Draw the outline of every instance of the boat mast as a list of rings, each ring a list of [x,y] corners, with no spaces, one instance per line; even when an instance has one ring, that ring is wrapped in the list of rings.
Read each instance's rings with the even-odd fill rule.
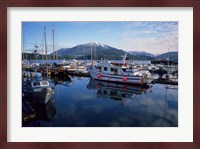
[[[168,69],[169,67],[169,47],[168,49]]]
[[[53,41],[52,46],[53,44],[53,59],[55,62],[55,58],[56,54],[55,56],[56,53],[54,53],[54,25],[53,23],[52,29],[52,33]]]
[[[93,65],[92,58],[92,42],[91,45],[91,62]]]
[[[43,42],[42,47],[42,61],[44,61],[44,47],[45,49],[44,45],[45,46]],[[42,39],[42,43],[45,37],[45,26],[44,28],[43,36]]]
[[[123,62],[125,65],[127,54],[127,52],[126,52],[123,58]]]
[[[58,60],[58,51],[56,51],[56,60]]]
[[[168,50],[168,65],[167,74],[169,74],[169,47]]]
[[[42,63],[44,59],[44,45],[42,45]]]
[[[44,26],[45,40],[45,50],[46,54],[45,52],[46,56],[46,68],[47,78],[48,80],[48,67],[47,60],[48,62],[47,51],[47,46],[46,33],[46,25]]]
[[[25,32],[24,34],[25,30],[25,24],[23,22],[23,30],[22,35],[23,33],[22,40],[23,38],[22,43],[23,47],[22,51],[23,49],[22,54],[22,62],[24,62],[24,56],[25,42],[24,43],[25,36]]]

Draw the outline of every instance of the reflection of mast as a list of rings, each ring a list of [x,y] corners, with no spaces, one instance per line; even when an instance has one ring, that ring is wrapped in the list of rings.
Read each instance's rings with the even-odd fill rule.
[[[169,85],[166,84],[162,86],[165,88],[165,96],[164,100],[165,98],[164,109],[164,114],[166,114],[166,110],[168,109],[168,100],[171,100],[168,98],[167,100],[167,90],[171,90],[169,89],[174,90],[178,90],[178,86],[174,85]]]
[[[121,104],[125,110],[125,99],[122,99],[121,102]]]

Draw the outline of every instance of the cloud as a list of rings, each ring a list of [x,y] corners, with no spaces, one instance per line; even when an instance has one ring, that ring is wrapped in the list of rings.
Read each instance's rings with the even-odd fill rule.
[[[141,51],[147,51],[155,54],[167,52],[168,50],[173,51],[177,51],[178,49],[178,23],[176,22],[134,22],[128,23],[128,22],[122,24],[123,28],[122,39],[123,37],[122,48],[128,51],[134,51],[132,50]]]

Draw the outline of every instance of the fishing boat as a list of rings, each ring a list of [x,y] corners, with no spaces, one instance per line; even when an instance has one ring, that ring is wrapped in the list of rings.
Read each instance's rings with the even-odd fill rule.
[[[26,100],[32,103],[39,103],[46,104],[51,98],[54,93],[54,92],[51,86],[50,85],[48,80],[43,80],[39,79],[35,78],[37,79],[27,79],[23,84],[23,93]]]
[[[23,94],[26,100],[32,103],[41,103],[46,104],[51,98],[54,93],[54,92],[51,86],[50,85],[48,80],[42,79],[40,78],[36,72],[37,72],[38,68],[36,66],[34,70],[35,71],[34,73],[30,73],[30,78],[23,78],[23,89],[22,87]],[[46,78],[48,78],[48,72],[47,55],[47,50],[46,33],[46,26],[44,26],[45,43],[46,57],[46,76],[47,74]],[[35,62],[37,57],[37,50],[35,50]]]
[[[125,83],[141,85],[145,85],[150,82],[149,81],[148,79],[149,77],[149,72],[147,71],[142,71],[129,69],[127,66],[127,63],[125,62],[127,53],[126,53],[122,61],[123,62],[116,62],[106,61],[100,62],[95,66],[89,67],[88,70],[91,78],[94,79],[103,81],[107,81],[121,83]]]

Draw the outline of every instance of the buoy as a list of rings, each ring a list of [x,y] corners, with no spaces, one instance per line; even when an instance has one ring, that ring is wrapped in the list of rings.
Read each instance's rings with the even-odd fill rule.
[[[97,74],[97,77],[100,78],[102,77],[101,74]]]
[[[123,81],[127,81],[127,77],[125,76],[123,76],[122,79]]]

